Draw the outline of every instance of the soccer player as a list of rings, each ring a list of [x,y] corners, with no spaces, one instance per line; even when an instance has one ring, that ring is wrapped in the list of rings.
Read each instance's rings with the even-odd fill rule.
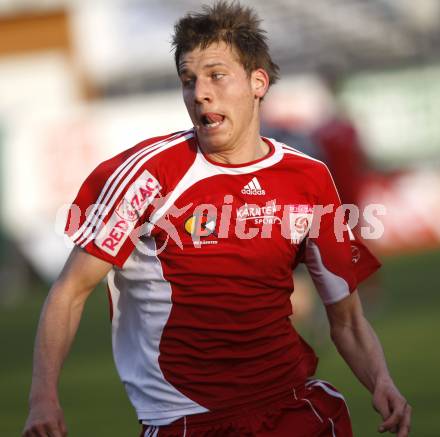
[[[149,139],[100,164],[84,182],[70,211],[66,230],[76,245],[46,299],[37,333],[29,415],[22,436],[66,436],[66,426],[57,393],[57,383],[62,365],[77,330],[85,301],[97,284],[107,275],[112,314],[113,351],[117,369],[140,422],[143,436],[352,436],[351,424],[343,396],[327,382],[313,378],[318,363],[315,354],[288,321],[292,311],[289,298],[293,288],[292,271],[299,262],[306,263],[327,311],[332,339],[354,373],[373,395],[373,404],[384,419],[379,429],[407,437],[410,425],[410,407],[391,380],[378,339],[364,317],[356,289],[357,283],[378,268],[378,263],[351,234],[338,211],[339,199],[326,165],[274,140],[259,136],[259,112],[265,93],[278,77],[278,68],[271,60],[263,31],[254,12],[236,3],[219,2],[196,14],[188,14],[176,24],[174,38],[175,58],[184,101],[195,128]]]

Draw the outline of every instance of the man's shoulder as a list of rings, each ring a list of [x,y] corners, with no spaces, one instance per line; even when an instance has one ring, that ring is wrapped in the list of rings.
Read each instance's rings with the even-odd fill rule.
[[[294,167],[297,171],[298,169],[311,171],[320,174],[328,171],[326,164],[322,161],[308,154],[293,146],[282,143],[272,139],[273,142],[276,142],[278,147],[282,150],[283,156],[282,162],[285,164]]]
[[[194,132],[192,128],[190,130],[174,132],[166,135],[157,136],[145,139],[105,161],[103,162],[112,162],[120,164],[120,163],[129,160],[142,159],[148,161],[155,157],[160,155],[172,148],[181,145],[185,145],[187,141],[194,137]]]
[[[189,168],[196,155],[196,147],[192,139],[195,135],[192,131],[183,131],[147,139],[101,163],[89,174],[82,184],[74,203],[84,209],[93,204],[100,204],[113,207],[118,204],[121,198],[127,195],[142,197],[147,196],[153,196],[161,189],[167,190],[168,185],[173,185],[178,178]]]
[[[166,163],[171,161],[169,157],[178,154],[180,158],[185,150],[189,156],[193,154],[193,148],[189,147],[189,142],[194,136],[194,132],[191,128],[190,130],[174,132],[166,135],[157,136],[146,139],[100,163],[96,168],[94,172],[96,177],[108,178],[110,174],[116,171],[122,172],[130,168],[134,169],[144,167],[156,167],[158,162],[162,168],[166,167]]]

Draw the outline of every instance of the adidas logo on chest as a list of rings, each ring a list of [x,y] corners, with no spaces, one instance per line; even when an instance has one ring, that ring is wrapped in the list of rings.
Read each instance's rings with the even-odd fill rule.
[[[263,190],[256,176],[251,181],[242,188],[241,192],[242,194],[255,195],[264,195],[266,194],[264,188]]]

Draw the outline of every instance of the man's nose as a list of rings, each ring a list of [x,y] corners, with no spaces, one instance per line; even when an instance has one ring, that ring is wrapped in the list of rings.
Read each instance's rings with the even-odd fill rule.
[[[194,88],[194,98],[196,103],[200,103],[212,101],[212,91],[210,87],[208,82],[205,80],[200,78],[195,81]]]

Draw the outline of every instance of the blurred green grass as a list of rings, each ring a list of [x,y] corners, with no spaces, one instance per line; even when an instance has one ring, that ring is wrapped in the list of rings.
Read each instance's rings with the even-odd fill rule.
[[[440,435],[440,427],[437,423],[436,416],[440,410],[440,378],[438,374],[440,360],[438,333],[440,329],[439,309],[440,299],[440,251],[416,255],[387,258],[379,278],[383,292],[378,296],[367,296],[368,290],[363,291],[363,299],[368,300],[367,313],[383,344],[391,372],[401,391],[406,395],[413,407],[413,430],[411,435],[417,437],[432,437]],[[61,399],[69,428],[69,437],[87,437],[92,436],[121,437],[138,436],[139,429],[134,412],[128,402],[112,361],[107,299],[104,288],[100,287],[92,295],[87,305],[76,341],[63,370],[60,386]],[[32,347],[40,309],[46,292],[40,291],[30,296],[18,307],[11,309],[0,308],[0,342],[2,349],[0,364],[0,436],[7,437],[20,435],[27,413],[27,399],[31,376]],[[356,380],[328,340],[328,332],[323,332],[316,347],[320,360],[318,376],[329,380],[343,392],[349,405],[356,437],[367,437],[378,435],[376,430],[380,420],[371,407],[371,396]]]
[[[390,371],[399,389],[407,398],[413,408],[413,419],[411,436],[420,437],[440,437],[440,426],[437,419],[440,408],[440,377],[439,372],[440,356],[438,335],[440,331],[440,252],[429,252],[423,254],[390,258],[384,260],[384,265],[379,277],[383,291],[370,305],[365,305],[367,315],[382,343]],[[320,356],[320,373],[324,378],[329,378],[345,394],[352,418],[355,437],[367,437],[379,435],[376,431],[381,420],[371,407],[371,396],[357,381],[332,346],[317,351]],[[360,296],[366,302],[368,289]]]

